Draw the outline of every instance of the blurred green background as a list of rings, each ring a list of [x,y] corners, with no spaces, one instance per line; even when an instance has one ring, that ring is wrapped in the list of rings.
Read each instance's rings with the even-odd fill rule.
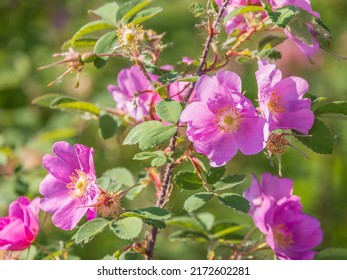
[[[80,77],[80,88],[74,89],[74,75],[70,75],[61,83],[49,89],[45,86],[66,70],[64,65],[39,72],[37,68],[55,61],[50,55],[60,52],[61,44],[70,38],[79,27],[94,18],[86,12],[107,2],[99,0],[84,1],[80,0],[38,0],[34,1],[2,0],[0,4],[0,121],[0,216],[6,215],[8,204],[21,193],[33,197],[38,194],[38,185],[47,173],[41,166],[41,155],[51,152],[52,143],[61,140],[93,146],[95,150],[95,164],[98,174],[112,167],[125,166],[136,175],[144,166],[132,160],[132,156],[136,153],[136,147],[124,147],[120,146],[124,133],[104,142],[99,135],[97,122],[70,113],[53,111],[32,105],[30,100],[47,93],[64,93],[105,107],[114,105],[111,95],[105,87],[110,83],[115,83],[117,73],[121,68],[130,65],[125,59],[112,59],[100,72],[88,64]],[[291,148],[283,157],[283,175],[296,181],[294,193],[301,196],[304,210],[321,221],[325,239],[319,248],[338,247],[347,247],[347,175],[344,171],[347,165],[347,123],[343,119],[326,118],[335,136],[335,149],[333,155],[322,155],[314,154],[292,138],[292,143],[311,158],[307,159],[299,152]],[[314,57],[315,65],[311,64],[289,41],[280,46],[284,57],[277,63],[285,75],[296,75],[304,78],[310,83],[310,93],[331,100],[347,100],[347,62],[336,58],[332,55],[321,52]],[[188,4],[199,1],[183,0],[156,0],[155,4],[164,8],[163,12],[143,25],[147,28],[152,28],[159,32],[167,32],[164,41],[173,44],[161,55],[160,64],[176,64],[184,55],[196,58],[201,54],[204,31],[193,27],[199,21],[189,13]],[[320,13],[325,24],[331,29],[333,37],[332,53],[347,57],[347,0],[312,0],[313,9]],[[160,232],[156,252],[156,259],[203,259],[206,255],[206,248],[196,243],[169,242],[167,237],[173,230],[169,228]],[[103,233],[86,246],[74,248],[71,253],[85,259],[97,259],[112,253],[126,243],[113,237],[112,233]],[[246,157],[239,155],[228,164],[229,173],[254,173],[260,176],[264,171],[276,174],[277,170],[272,167],[264,155]],[[256,95],[255,63],[249,63],[242,66],[232,61],[228,67],[243,76],[243,87],[251,97]],[[54,228],[49,219],[42,214],[43,225],[38,241],[45,246],[59,240],[68,241],[72,234]],[[218,221],[238,221],[251,224],[250,218],[231,210],[227,211],[216,203],[211,203],[200,211],[211,211]],[[155,204],[154,187],[149,187],[145,193],[131,202],[124,202],[128,210]],[[192,193],[175,190],[168,208],[174,215],[184,215],[182,208],[183,202]],[[248,179],[241,191],[250,183]]]

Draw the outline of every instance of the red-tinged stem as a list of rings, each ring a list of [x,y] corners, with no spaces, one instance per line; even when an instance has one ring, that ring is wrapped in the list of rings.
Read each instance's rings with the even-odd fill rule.
[[[206,41],[203,52],[198,69],[195,76],[200,76],[204,74],[206,61],[209,50],[210,50],[213,39],[217,32],[215,31],[226,8],[230,0],[226,0],[223,4],[213,24],[209,26],[209,35]],[[167,165],[163,180],[161,191],[157,201],[156,206],[162,208],[165,204],[167,200],[172,173],[175,166],[175,162],[172,162]],[[153,227],[150,232],[147,233],[147,242],[146,259],[150,260],[153,259],[154,251],[158,230],[156,227]],[[177,135],[175,134],[170,141],[169,147],[170,151],[175,152],[176,139]],[[190,85],[189,90],[185,98],[185,102],[188,102],[194,88],[195,84],[193,81]]]

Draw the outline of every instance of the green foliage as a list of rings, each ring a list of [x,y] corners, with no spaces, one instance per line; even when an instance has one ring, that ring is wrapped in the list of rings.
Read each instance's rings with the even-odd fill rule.
[[[129,251],[125,251],[127,252],[122,253],[119,258],[119,260],[143,260],[145,259],[143,255],[135,252]]]
[[[182,230],[172,233],[169,238],[170,240],[171,241],[191,241],[206,242],[208,241],[208,237],[205,234],[198,232],[186,230]]]
[[[285,28],[287,25],[293,18],[298,12],[298,7],[294,6],[287,6],[280,8],[277,9],[273,11],[270,5],[268,3],[265,7],[267,13],[271,20],[275,23],[280,27]]]
[[[153,1],[151,0],[132,0],[124,3],[122,3],[117,11],[116,16],[117,22],[122,22],[127,23],[131,22],[131,19],[134,15],[147,6]]]
[[[74,43],[79,39],[86,35],[99,31],[103,31],[107,30],[112,29],[114,28],[113,24],[109,23],[108,21],[102,20],[97,20],[88,23],[81,27],[73,36],[71,40],[71,43],[74,47]]]
[[[113,168],[108,170],[104,172],[102,176],[98,178],[98,183],[101,184],[102,188],[107,191],[117,191],[123,189],[127,189],[135,184],[134,178],[132,174],[128,169],[121,167],[116,167],[118,168]]]
[[[59,100],[73,101],[77,100],[66,95],[56,93],[52,93],[41,96],[40,96],[32,100],[32,104],[44,107],[51,108],[53,107],[51,106],[59,102]]]
[[[116,120],[111,116],[107,114],[103,114],[105,115],[100,116],[99,121],[99,132],[103,139],[108,139],[114,136],[117,130],[118,126],[118,124]]]
[[[123,217],[129,217],[133,216],[138,217],[142,219],[148,219],[161,220],[165,220],[171,218],[171,215],[169,211],[165,209],[157,207],[149,207],[147,208],[140,209],[134,210],[130,210],[126,212],[121,215]]]
[[[261,6],[241,6],[234,9],[230,12],[227,15],[224,19],[224,24],[226,24],[231,18],[241,14],[253,12],[263,12],[265,9]]]
[[[205,192],[200,192],[202,193],[197,193],[191,196],[185,201],[183,209],[184,208],[187,212],[191,212],[195,211],[205,205],[214,195],[213,193]]]
[[[343,248],[329,248],[318,252],[315,256],[314,259],[317,260],[347,260],[347,249]]]
[[[229,207],[242,212],[247,213],[248,213],[250,206],[248,200],[241,196],[237,194],[231,193],[224,193],[220,195],[218,195],[218,197],[219,201],[223,204]]]
[[[258,47],[256,48],[260,51],[264,49],[270,49],[275,47],[283,42],[287,39],[287,37],[274,35],[269,35],[265,37],[263,37],[258,43]]]
[[[131,240],[135,238],[140,234],[142,230],[143,222],[140,218],[136,217],[128,217],[123,219],[115,221],[112,221],[112,223],[110,223],[110,228],[115,235],[122,239],[129,240]]]
[[[173,179],[175,186],[187,190],[194,190],[198,189],[202,186],[202,182],[199,176],[196,174],[192,172],[188,171],[181,171],[176,174],[175,175]]]
[[[338,101],[326,104],[325,104],[321,106],[314,111],[315,115],[318,116],[324,114],[328,114],[330,113],[347,115],[347,102],[345,101]]]
[[[226,239],[231,239],[235,238],[234,233],[243,229],[244,229],[244,226],[243,225],[239,225],[231,222],[222,222],[222,223],[215,224],[211,230],[211,233],[210,238],[214,239],[218,239],[217,240],[221,238]]]
[[[108,21],[113,24],[117,23],[116,22],[116,14],[118,10],[119,6],[117,2],[109,2],[94,10],[89,10],[88,12],[95,15],[99,16],[102,20]]]
[[[162,120],[173,124],[177,124],[183,108],[181,103],[176,101],[170,100],[162,100],[157,104],[155,109],[157,114],[160,118]]]
[[[294,131],[293,132],[297,140],[298,140],[313,151],[320,154],[331,154],[333,151],[334,142],[334,138],[330,130],[323,121],[317,119],[316,118],[313,126],[309,132],[309,136],[304,136],[306,135],[299,134]]]
[[[147,20],[152,18],[163,10],[161,7],[155,7],[153,8],[146,9],[144,10],[139,12],[135,15],[131,21],[132,24],[138,24],[143,22]]]
[[[115,31],[111,31],[106,33],[96,42],[96,44],[94,48],[94,53],[97,54],[111,54],[115,52],[115,47],[116,47],[118,43],[118,39],[117,34]],[[105,61],[107,61],[109,57],[107,56],[100,56],[99,59],[101,59]]]
[[[217,182],[213,185],[217,191],[229,189],[234,187],[242,183],[246,180],[246,175],[234,174],[236,175],[228,175],[222,178]]]
[[[74,241],[75,239],[76,244],[83,243],[88,243],[94,236],[103,231],[106,226],[110,224],[110,221],[107,220],[102,218],[96,218],[82,225],[78,230],[74,236]]]
[[[154,152],[141,152],[136,154],[133,159],[136,160],[143,160],[152,159],[151,162],[151,166],[154,167],[158,167],[162,166],[167,163],[167,157],[166,157],[164,152],[162,151],[156,151]]]
[[[221,179],[225,172],[225,166],[221,166],[221,167],[214,168],[210,168],[207,173],[206,180],[206,181],[208,184],[212,184],[216,183],[219,179]]]
[[[205,9],[201,3],[192,3],[191,5],[190,3],[189,9],[192,14],[196,17],[198,17],[205,13],[206,10]]]
[[[123,145],[139,144],[139,148],[143,151],[161,144],[165,142],[175,135],[177,130],[176,126],[171,125],[163,126],[160,122],[156,121],[149,121],[139,124],[134,127],[123,141]]]
[[[179,227],[187,229],[196,231],[200,231],[204,230],[204,229],[201,224],[197,220],[190,218],[192,217],[184,216],[177,216],[179,217],[174,217],[165,223],[167,224],[167,225]]]

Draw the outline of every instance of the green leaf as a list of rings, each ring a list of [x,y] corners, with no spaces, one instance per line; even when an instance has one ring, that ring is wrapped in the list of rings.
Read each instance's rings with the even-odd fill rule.
[[[314,259],[317,260],[347,260],[347,249],[345,248],[329,248],[318,252],[315,256]]]
[[[307,98],[311,99],[312,105],[323,101],[325,101],[328,99],[325,97],[318,97],[314,95],[307,93],[304,96],[304,98]],[[315,114],[317,113],[315,112],[314,112]]]
[[[167,141],[176,134],[177,130],[177,127],[172,125],[162,126],[158,127],[157,127],[150,130],[145,133],[142,137],[139,142],[139,148],[142,150],[146,150],[161,144]]]
[[[261,39],[258,44],[258,50],[260,51],[265,48],[267,48],[265,49],[273,48],[285,41],[288,38],[283,36],[270,35]]]
[[[132,18],[130,22],[135,25],[143,22],[149,19],[150,19],[159,13],[163,10],[161,7],[155,7],[153,8],[146,9],[144,10],[139,12]]]
[[[179,187],[183,189],[190,190],[194,190],[199,189],[202,185],[203,184],[199,176],[196,174],[192,172],[188,171],[181,171],[176,174],[175,175],[173,179],[175,186]]]
[[[154,167],[160,167],[166,164],[167,162],[167,157],[165,156],[159,156],[155,158],[151,161],[151,166]]]
[[[115,221],[114,221],[110,224],[110,228],[116,236],[117,236],[122,239],[129,240],[131,240],[135,238],[140,234],[142,230],[143,222],[140,218],[134,217],[130,217],[123,219]]]
[[[133,188],[128,191],[127,192],[125,196],[128,200],[132,200],[142,192],[147,186],[148,185],[139,185]]]
[[[166,157],[164,152],[162,151],[157,151],[153,152],[142,152],[135,155],[133,159],[136,160],[144,160],[151,159],[152,157],[151,166],[155,167],[159,167],[165,164],[166,164],[167,160],[167,157]]]
[[[119,258],[119,260],[143,260],[145,259],[143,255],[135,252],[129,251],[125,251],[127,252],[122,253]]]
[[[169,72],[165,74],[161,76],[161,77],[157,80],[161,83],[165,85],[166,84],[172,83],[178,79],[182,74],[183,73],[175,72]]]
[[[205,11],[205,10],[204,6],[200,3],[192,3],[191,5],[190,3],[189,9],[192,14],[196,17],[198,17],[202,15]]]
[[[32,104],[44,107],[51,108],[52,102],[53,104],[58,100],[63,99],[67,100],[67,98],[71,101],[75,101],[75,99],[71,98],[66,95],[64,95],[56,93],[51,93],[41,96],[40,96],[32,100]]]
[[[132,129],[124,140],[123,143],[123,145],[130,145],[139,143],[142,138],[146,132],[150,131],[155,128],[161,127],[163,125],[158,121],[146,121],[148,122],[144,122],[137,125]]]
[[[133,16],[152,2],[152,0],[131,0],[121,4],[116,14],[116,18],[117,22],[122,22],[129,23],[129,19]]]
[[[299,135],[294,137],[298,140],[313,151],[320,154],[331,154],[333,151],[334,142],[334,138],[330,130],[323,121],[319,120],[320,119],[315,119],[313,126],[309,132],[308,135],[303,135],[300,133],[293,131],[294,135]]]
[[[221,167],[214,168],[210,168],[207,173],[206,180],[207,183],[209,184],[213,184],[217,182],[224,174],[225,172],[225,166],[221,166]]]
[[[193,83],[197,82],[200,78],[200,76],[188,76],[186,77],[179,78],[175,81],[180,82],[188,82]]]
[[[188,212],[192,212],[202,207],[203,206],[214,196],[213,193],[203,192],[201,193],[197,193],[191,196],[185,201],[184,206],[183,208]]]
[[[195,216],[196,220],[200,223],[201,223],[204,228],[206,231],[210,231],[214,223],[215,219],[214,215],[210,214],[212,213],[204,212],[206,213],[200,213]]]
[[[187,229],[196,231],[200,231],[204,230],[204,229],[200,223],[190,217],[184,216],[178,216],[180,217],[175,217],[166,222],[167,225],[179,227]]]
[[[211,233],[210,237],[214,239],[218,239],[222,238],[224,239],[235,238],[235,236],[231,234],[233,234],[233,233],[241,230],[244,229],[244,226],[233,223],[227,222],[223,222],[216,225],[211,229]]]
[[[200,232],[191,231],[185,230],[181,230],[173,233],[169,236],[170,241],[184,241],[191,240],[200,242],[204,242],[208,241],[208,237],[204,234]]]
[[[298,39],[307,45],[312,46],[313,46],[313,40],[311,32],[308,27],[306,23],[299,20],[293,19],[287,25],[288,30]]]
[[[271,6],[267,4],[265,8],[271,20],[280,27],[285,28],[287,25],[298,12],[298,8],[295,6],[287,6],[280,8],[277,9],[273,11],[271,8]]]
[[[171,213],[165,209],[157,207],[147,207],[149,208],[145,208],[136,210],[130,210],[126,212],[121,215],[123,217],[134,217],[132,216],[138,217],[142,219],[146,219],[163,220],[171,218]]]
[[[345,101],[336,101],[331,103],[323,105],[316,109],[314,112],[316,116],[324,114],[333,113],[347,115],[347,102]]]
[[[156,105],[155,109],[157,114],[161,120],[174,124],[177,124],[178,122],[183,108],[181,103],[177,101],[169,100],[162,100]]]
[[[166,223],[164,221],[153,219],[143,219],[143,222],[153,227],[155,227],[161,229],[166,228]]]
[[[219,194],[218,198],[221,203],[229,207],[242,212],[247,213],[248,213],[250,206],[248,200],[241,196],[237,194],[229,193],[225,193],[220,195]]]
[[[130,187],[134,185],[135,183],[134,178],[132,174],[128,169],[121,167],[116,167],[118,168],[113,168],[108,170],[103,173],[103,177],[107,177],[108,178],[120,186],[125,185],[126,187]]]
[[[265,9],[261,6],[241,6],[234,9],[229,13],[227,15],[224,19],[224,24],[225,24],[233,17],[242,14],[252,12],[263,12]]]
[[[65,42],[62,46],[62,50],[66,50],[70,47],[76,48],[81,47],[91,47],[95,45],[98,39],[97,37],[85,36],[79,38],[74,41],[71,39]]]
[[[91,103],[82,101],[76,101],[74,102],[64,102],[57,105],[52,106],[52,108],[57,109],[65,110],[80,113],[88,113],[99,117],[100,111],[99,107]]]
[[[94,53],[97,54],[111,54],[115,52],[115,47],[116,47],[118,43],[118,39],[117,34],[115,31],[111,31],[106,33],[96,42],[96,44],[94,48]],[[107,61],[109,57],[107,56],[101,56],[98,58]]]
[[[229,189],[242,183],[246,180],[246,175],[236,174],[234,175],[228,175],[224,177],[220,180],[214,184],[215,189],[219,191],[222,190]]]
[[[99,121],[99,127],[100,135],[101,135],[103,139],[108,139],[114,136],[117,130],[118,126],[118,124],[116,120],[111,116],[107,114],[100,116]]]
[[[110,29],[114,29],[114,26],[107,21],[103,20],[97,20],[88,23],[80,28],[74,35],[71,40],[72,42],[72,44],[81,37],[94,32],[99,31]]]
[[[115,23],[116,15],[117,9],[118,11],[119,5],[115,2],[109,2],[98,8],[94,10],[89,10],[88,12],[95,15],[99,16],[102,19],[106,21],[108,21],[114,24]]]
[[[107,62],[108,61],[103,59],[99,57],[94,61],[93,65],[94,63],[94,67],[98,68],[96,69],[100,69],[103,68],[106,64]]]
[[[82,225],[77,232],[74,237],[76,244],[82,243],[88,243],[94,236],[103,231],[105,227],[111,222],[107,220],[102,218],[96,218]]]

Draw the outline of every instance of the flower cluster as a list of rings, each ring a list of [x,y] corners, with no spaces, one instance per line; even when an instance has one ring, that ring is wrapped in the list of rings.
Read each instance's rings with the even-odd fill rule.
[[[9,207],[9,212],[8,216],[4,217],[0,217],[0,250],[20,251],[28,248],[35,239],[39,231],[38,217],[40,204],[40,198],[36,198],[30,202],[30,200],[26,197],[19,197],[16,201],[12,202]]]
[[[190,141],[194,143],[195,149],[209,158],[211,166],[220,166],[225,164],[237,153],[238,149],[245,155],[257,154],[263,150],[270,132],[279,129],[292,129],[307,134],[314,121],[314,115],[310,109],[311,101],[303,96],[308,90],[308,85],[306,81],[298,77],[290,77],[283,79],[281,73],[275,66],[266,62],[260,62],[256,76],[258,84],[258,95],[260,116],[250,101],[242,94],[240,77],[235,73],[227,71],[221,71],[211,77],[205,75],[201,77],[195,87],[197,99],[186,107],[181,116],[181,121],[188,123],[187,135]]]
[[[243,33],[249,31],[252,26],[254,20],[257,25],[257,17],[262,20],[266,20],[266,14],[262,12],[255,15],[248,15],[247,19],[244,15],[238,15],[232,18],[227,22],[225,28],[228,35],[236,31]],[[268,0],[268,3],[271,5],[272,9],[276,9],[284,7],[289,5],[296,6],[317,17],[320,15],[317,12],[313,11],[309,0]],[[316,53],[319,49],[319,45],[315,37],[313,36],[312,40],[312,44],[305,43],[294,35],[287,27],[284,31],[286,36],[292,40],[305,55],[309,57]],[[227,13],[238,7],[250,5],[261,6],[261,0],[230,0],[227,9]],[[307,26],[308,30],[314,35],[313,28],[309,23]],[[223,0],[215,0],[216,3],[220,8],[223,3]]]
[[[267,243],[279,259],[293,259],[297,260],[312,259],[316,253],[312,249],[321,243],[323,235],[319,221],[303,212],[299,197],[293,194],[293,181],[287,178],[279,178],[267,173],[262,175],[261,183],[253,174],[251,186],[245,191],[245,196],[250,202],[251,207],[249,213],[253,218],[255,224],[261,232],[265,234]]]
[[[56,142],[53,147],[53,152],[55,155],[48,154],[43,157],[43,166],[50,172],[40,184],[40,192],[44,197],[41,202],[41,209],[49,213],[54,213],[52,220],[55,225],[60,228],[66,230],[72,230],[86,213],[88,220],[94,219],[97,212],[95,206],[97,202],[99,194],[99,187],[96,182],[96,178],[93,159],[93,149],[79,144],[72,146],[66,142]]]

